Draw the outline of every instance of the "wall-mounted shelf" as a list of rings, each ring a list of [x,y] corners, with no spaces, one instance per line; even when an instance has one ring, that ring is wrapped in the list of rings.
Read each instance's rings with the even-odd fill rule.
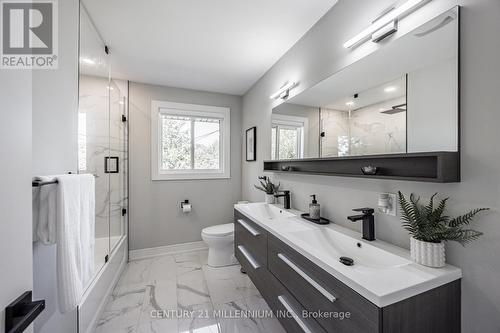
[[[274,160],[264,161],[264,171],[295,174],[309,174],[335,176],[384,179],[412,181],[444,183],[460,182],[460,154],[457,152],[426,152],[420,153],[356,156],[328,158],[300,159],[290,160]],[[366,175],[362,173],[361,168],[367,166],[375,166],[380,170],[374,175]]]

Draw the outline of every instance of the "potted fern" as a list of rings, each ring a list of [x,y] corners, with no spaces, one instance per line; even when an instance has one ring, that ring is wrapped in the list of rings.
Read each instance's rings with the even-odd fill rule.
[[[400,206],[402,211],[401,215],[403,226],[411,235],[410,251],[412,260],[420,264],[431,267],[443,267],[445,264],[445,252],[444,241],[455,241],[464,246],[469,243],[479,238],[483,233],[469,228],[468,227],[477,213],[490,209],[488,208],[480,208],[474,209],[463,215],[454,218],[444,215],[448,198],[442,200],[435,206],[435,202],[436,193],[431,197],[429,203],[424,205],[419,202],[420,198],[415,196],[412,192],[408,200],[401,192],[398,192]]]
[[[274,194],[279,191],[280,184],[278,183],[277,185],[273,183],[272,182],[269,177],[265,176],[261,178],[264,180],[259,180],[260,184],[261,185],[254,185],[256,189],[260,190],[264,192],[265,192],[265,202],[269,204],[273,204],[275,203],[275,199]]]

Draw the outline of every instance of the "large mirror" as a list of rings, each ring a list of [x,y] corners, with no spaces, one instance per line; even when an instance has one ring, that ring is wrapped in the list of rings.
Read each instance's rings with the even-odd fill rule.
[[[391,154],[445,151],[458,152],[458,101],[459,77],[458,73],[459,31],[458,8],[454,8],[405,35],[388,43],[380,49],[338,72],[325,80],[274,108],[272,113],[271,160]]]

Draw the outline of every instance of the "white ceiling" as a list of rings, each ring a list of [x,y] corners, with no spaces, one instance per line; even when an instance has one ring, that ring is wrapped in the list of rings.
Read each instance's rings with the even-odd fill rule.
[[[242,95],[338,1],[335,0],[170,0],[126,1],[122,0],[83,0],[84,4],[97,28],[109,47],[112,55],[111,62],[113,77],[154,84],[233,94]]]

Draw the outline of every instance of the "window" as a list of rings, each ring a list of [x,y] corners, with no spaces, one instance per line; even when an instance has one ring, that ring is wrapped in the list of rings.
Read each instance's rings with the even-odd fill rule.
[[[229,108],[158,101],[152,101],[152,180],[230,178],[230,112]]]
[[[304,158],[304,142],[306,137],[307,137],[308,119],[303,117],[288,116],[277,114],[272,114],[271,151],[271,159],[285,159]]]

